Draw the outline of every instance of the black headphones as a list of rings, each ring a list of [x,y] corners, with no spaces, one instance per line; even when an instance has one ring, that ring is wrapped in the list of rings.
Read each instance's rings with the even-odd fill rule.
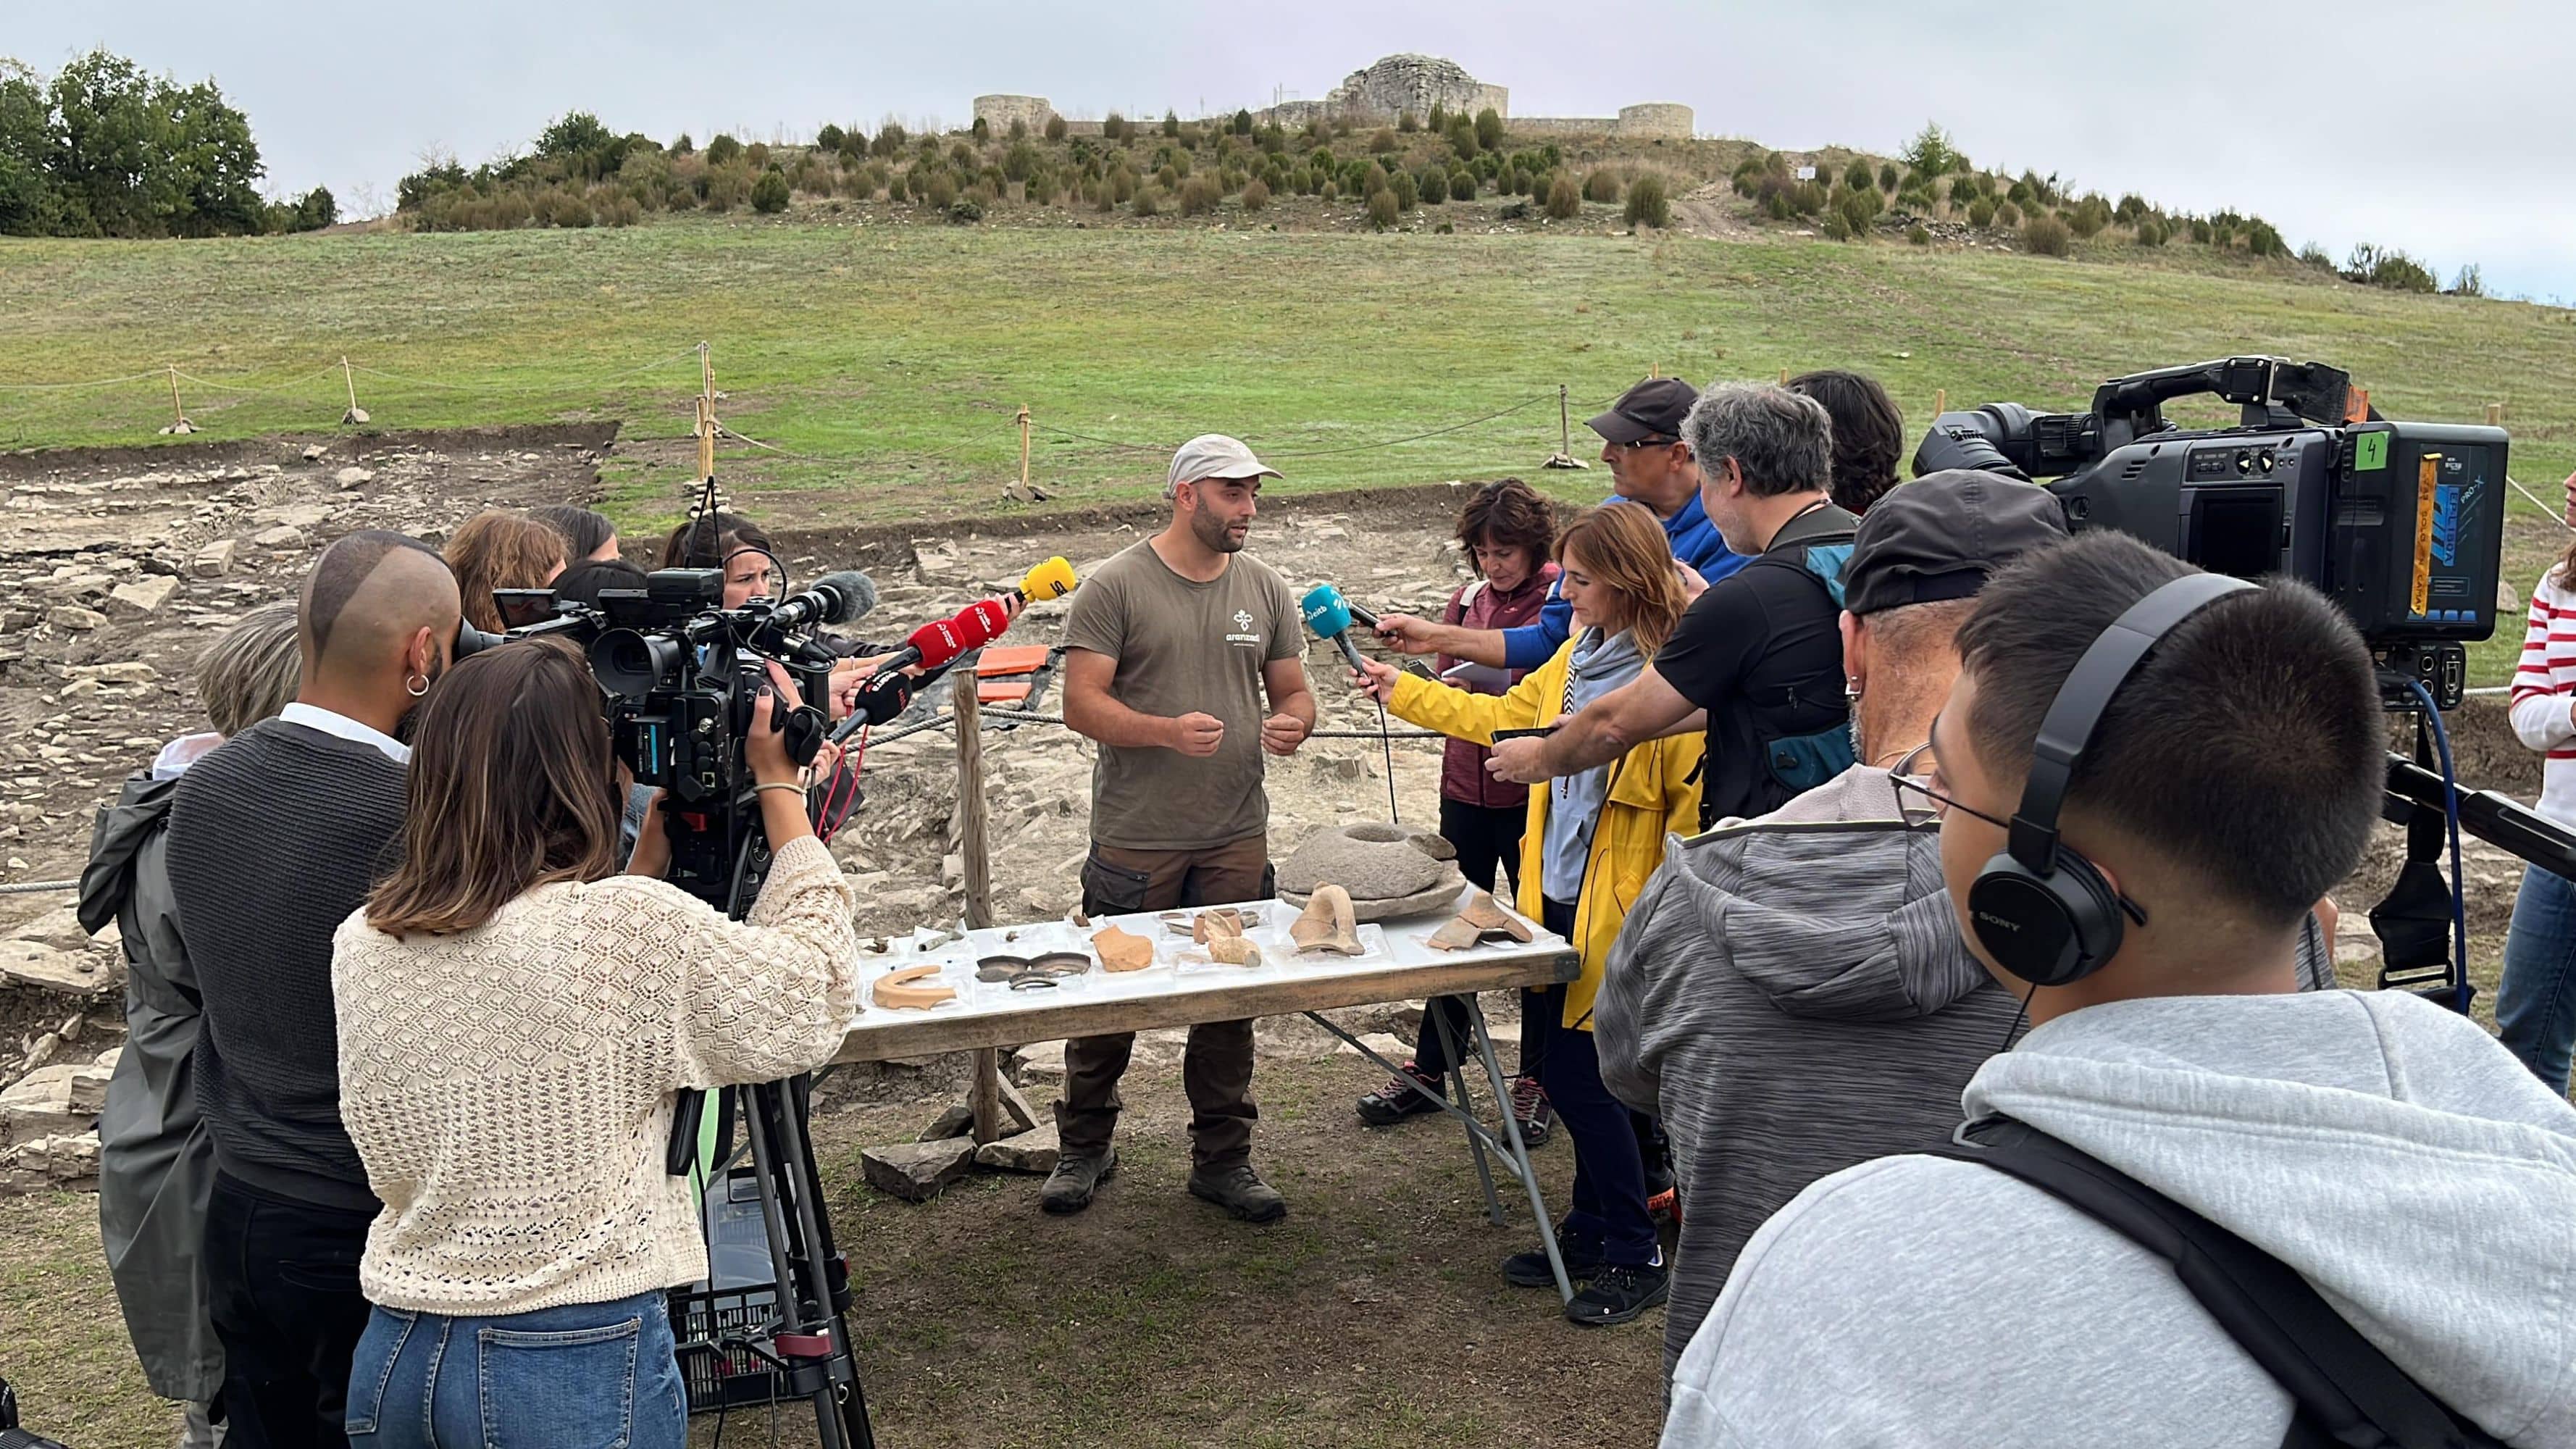
[[[1970,921],[1978,942],[1999,966],[2035,986],[2065,986],[2096,971],[2118,951],[2125,917],[2138,911],[2115,891],[2093,863],[2059,843],[2058,816],[2072,774],[2110,702],[2165,635],[2201,609],[2227,596],[2259,587],[2231,576],[2203,573],[2172,580],[2136,602],[2091,644],[2057,692],[2039,730],[2021,802],[2009,825],[2008,848],[1984,864],[1966,897]]]

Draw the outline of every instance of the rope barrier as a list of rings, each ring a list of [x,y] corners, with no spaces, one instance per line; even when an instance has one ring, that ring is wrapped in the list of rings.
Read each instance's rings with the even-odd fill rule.
[[[75,890],[80,886],[80,880],[70,880],[0,884],[0,894],[36,893]]]

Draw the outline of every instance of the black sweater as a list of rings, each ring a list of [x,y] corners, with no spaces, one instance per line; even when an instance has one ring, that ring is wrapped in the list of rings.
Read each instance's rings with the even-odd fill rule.
[[[331,970],[332,936],[393,861],[406,801],[405,769],[370,745],[272,718],[251,727],[192,766],[178,783],[169,833],[168,869],[187,955],[197,972],[204,1000],[203,1029],[193,1055],[198,1101],[214,1142],[218,1169],[249,1185],[317,1205],[373,1213],[378,1205],[340,1118]]]

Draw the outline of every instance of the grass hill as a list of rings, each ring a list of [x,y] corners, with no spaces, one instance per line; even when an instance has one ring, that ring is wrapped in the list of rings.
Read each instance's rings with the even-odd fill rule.
[[[711,341],[723,420],[771,449],[728,443],[722,471],[765,510],[850,520],[974,516],[1019,469],[1018,405],[1034,411],[1032,476],[1067,505],[1137,497],[1159,486],[1165,448],[1199,430],[1233,430],[1279,461],[1289,490],[1527,473],[1557,444],[1556,388],[1569,389],[1577,456],[1589,456],[1580,419],[1650,369],[1698,380],[1845,365],[1881,376],[1917,427],[1943,391],[1952,407],[1999,399],[2072,408],[2113,373],[2252,350],[2343,365],[2390,416],[2473,421],[2499,401],[2515,434],[2514,473],[2546,499],[2576,460],[2576,314],[2518,303],[2385,292],[2287,263],[2206,248],[2086,250],[2064,260],[1996,249],[1829,243],[1767,232],[1729,239],[1505,229],[1387,234],[1230,227],[904,226],[879,203],[655,218],[638,227],[258,237],[175,243],[1,242],[0,447],[140,443],[170,418],[166,366],[177,366],[190,419],[218,438],[330,427],[344,405],[341,356],[379,428],[619,417],[633,442],[611,473],[612,510],[637,523],[675,513],[686,448],[699,378],[692,345]],[[2521,501],[2509,578],[2524,588],[2557,543],[2556,528]],[[1552,475],[1573,496],[1601,488],[1599,472]]]

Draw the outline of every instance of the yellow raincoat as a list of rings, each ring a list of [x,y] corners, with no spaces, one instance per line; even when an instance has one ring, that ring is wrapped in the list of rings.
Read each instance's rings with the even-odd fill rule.
[[[1568,986],[1562,1024],[1587,1030],[1605,962],[1628,910],[1664,857],[1667,834],[1695,834],[1701,790],[1697,778],[1705,737],[1695,732],[1642,743],[1611,764],[1600,817],[1594,829],[1572,936],[1581,961],[1580,977]],[[1559,717],[1575,645],[1570,639],[1551,659],[1500,696],[1471,693],[1409,673],[1399,675],[1389,711],[1412,724],[1487,746],[1496,730],[1546,727]],[[1542,918],[1541,870],[1547,808],[1553,792],[1543,786],[1531,787],[1518,872],[1517,908],[1534,921]]]

